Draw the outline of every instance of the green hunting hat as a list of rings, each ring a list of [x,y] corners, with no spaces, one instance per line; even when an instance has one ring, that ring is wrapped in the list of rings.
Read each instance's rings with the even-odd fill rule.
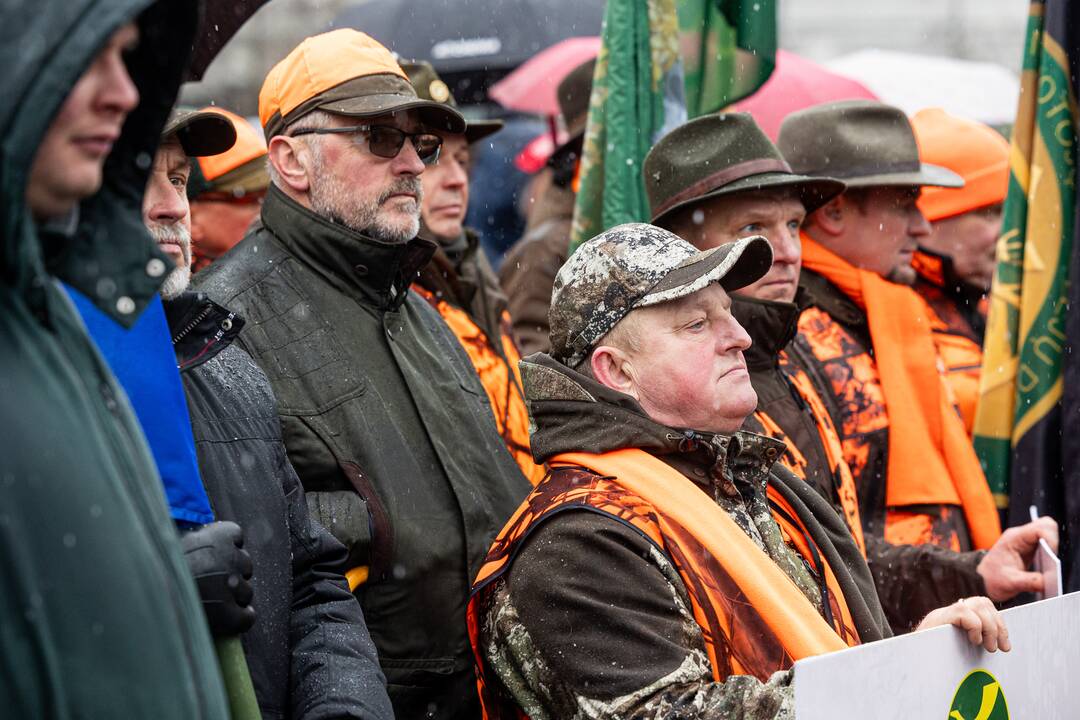
[[[908,118],[900,109],[879,102],[866,100],[851,100],[823,104],[792,113],[782,123],[777,145],[795,171],[810,176],[827,176],[841,179],[848,188],[882,186],[917,186],[962,187],[965,182],[959,175],[943,167],[921,162],[915,137]]]
[[[831,178],[809,177],[793,173],[781,154],[748,113],[729,113],[703,116],[686,123],[667,134],[647,154],[643,164],[643,173],[651,210],[653,223],[660,223],[675,211],[711,198],[742,192],[772,189],[790,189],[796,193],[809,213],[843,192],[844,184]]]
[[[582,244],[559,270],[554,282],[549,317],[552,357],[570,367],[576,367],[609,332],[632,310],[675,300],[695,293],[716,282],[730,292],[753,283],[765,275],[772,266],[772,247],[764,237],[756,236],[702,251],[676,235],[659,227],[641,223],[628,223],[613,227]]]
[[[458,106],[448,86],[438,75],[431,64],[425,61],[403,61],[399,63],[407,75],[416,93],[418,98],[444,104],[456,110]],[[466,127],[463,134],[470,145],[500,130],[504,125],[503,120],[473,120],[466,118]]]
[[[580,156],[587,120],[596,60],[593,58],[582,63],[568,73],[559,84],[557,88],[557,97],[561,115],[569,137],[565,143],[556,148],[549,159],[548,165],[558,166]]]
[[[236,130],[228,119],[217,113],[186,108],[176,108],[171,113],[161,134],[163,140],[175,134],[187,156],[198,157],[217,155],[230,149],[236,141]]]

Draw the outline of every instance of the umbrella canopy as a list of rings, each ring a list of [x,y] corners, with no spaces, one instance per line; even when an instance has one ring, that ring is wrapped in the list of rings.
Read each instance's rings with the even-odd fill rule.
[[[266,0],[205,0],[202,17],[186,79],[190,81],[201,79],[206,70],[221,49],[251,15],[268,1]]]
[[[940,107],[952,114],[992,125],[1003,125],[1013,123],[1019,98],[1020,84],[1018,76],[1006,68],[996,64],[873,49],[867,49],[829,61],[826,67],[856,79],[868,87],[883,101],[899,107],[909,115],[929,107]]]
[[[730,107],[729,110],[750,113],[765,133],[775,142],[778,136],[780,124],[787,115],[798,110],[827,102],[850,99],[876,99],[876,95],[858,81],[832,71],[805,58],[780,49],[776,57],[776,66],[771,76],[756,93]]]
[[[522,112],[549,116],[558,115],[560,111],[557,94],[558,85],[570,71],[587,61],[597,56],[600,46],[600,37],[574,37],[561,41],[530,58],[508,75],[490,88],[489,96],[505,108]]]
[[[599,34],[605,0],[387,0],[372,0],[365,3],[345,8],[334,22],[335,27],[352,27],[367,33],[404,58],[429,60],[440,74],[479,70],[509,70],[546,48],[568,37]]]

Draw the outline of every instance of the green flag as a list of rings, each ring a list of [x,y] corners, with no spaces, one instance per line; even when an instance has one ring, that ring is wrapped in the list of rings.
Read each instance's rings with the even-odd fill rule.
[[[1011,142],[1010,175],[985,342],[980,397],[974,428],[976,448],[1000,509],[1008,508],[1009,525],[1026,519],[1030,503],[1055,516],[1064,525],[1062,553],[1067,571],[1080,547],[1080,498],[1076,497],[1080,473],[1074,448],[1080,386],[1080,364],[1075,356],[1078,338],[1077,307],[1080,296],[1074,253],[1077,205],[1077,74],[1080,69],[1080,8],[1067,0],[1032,1],[1027,31],[1020,100]],[[1080,586],[1080,573],[1069,583],[1070,590]]]
[[[692,117],[719,110],[757,89],[768,77],[775,65],[776,39],[776,0],[608,0],[605,12],[601,49],[597,60],[579,177],[579,186],[571,239],[571,249],[607,228],[625,222],[648,221],[649,213],[641,170],[644,155],[661,136]]]

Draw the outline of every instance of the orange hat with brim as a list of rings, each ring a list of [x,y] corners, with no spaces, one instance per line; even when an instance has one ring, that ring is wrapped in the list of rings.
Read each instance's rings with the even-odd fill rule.
[[[920,111],[910,119],[922,162],[945,167],[963,177],[965,184],[960,188],[924,187],[917,203],[925,217],[932,222],[1003,202],[1008,188],[1009,160],[1009,144],[1000,134],[985,124],[952,115],[941,109],[935,108]]]
[[[316,109],[352,117],[370,117],[414,109],[419,111],[422,124],[432,130],[463,133],[466,126],[464,117],[457,111],[442,103],[419,99],[410,82],[390,51],[366,34],[350,29],[340,29],[305,39],[268,73],[259,96],[259,115],[267,140],[280,133],[289,124]]]

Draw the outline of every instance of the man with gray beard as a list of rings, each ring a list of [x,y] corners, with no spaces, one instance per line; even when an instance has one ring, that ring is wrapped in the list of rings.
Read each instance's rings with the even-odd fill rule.
[[[306,39],[269,73],[260,92],[260,117],[268,142],[270,186],[258,221],[243,241],[194,279],[199,289],[246,316],[249,325],[238,341],[268,376],[276,394],[285,443],[314,513],[350,551],[348,577],[369,621],[397,718],[476,718],[480,713],[465,615],[469,589],[493,539],[530,487],[499,436],[486,393],[463,348],[437,312],[409,287],[436,250],[435,244],[418,238],[422,171],[439,158],[443,133],[464,133],[465,119],[449,105],[420,98],[390,52],[365,34],[345,28]]]
[[[344,579],[346,549],[310,517],[303,490],[287,458],[270,383],[247,354],[233,342],[244,327],[244,319],[200,294],[187,291],[191,261],[190,211],[186,190],[192,157],[227,151],[236,138],[232,124],[214,112],[178,112],[170,118],[155,156],[143,201],[143,221],[157,242],[177,265],[160,289],[186,398],[201,478],[217,521],[185,534],[182,542],[196,581],[211,630],[215,636],[241,635],[259,707],[264,717],[303,719],[375,718],[388,720],[392,715],[383,677],[361,610]]]

